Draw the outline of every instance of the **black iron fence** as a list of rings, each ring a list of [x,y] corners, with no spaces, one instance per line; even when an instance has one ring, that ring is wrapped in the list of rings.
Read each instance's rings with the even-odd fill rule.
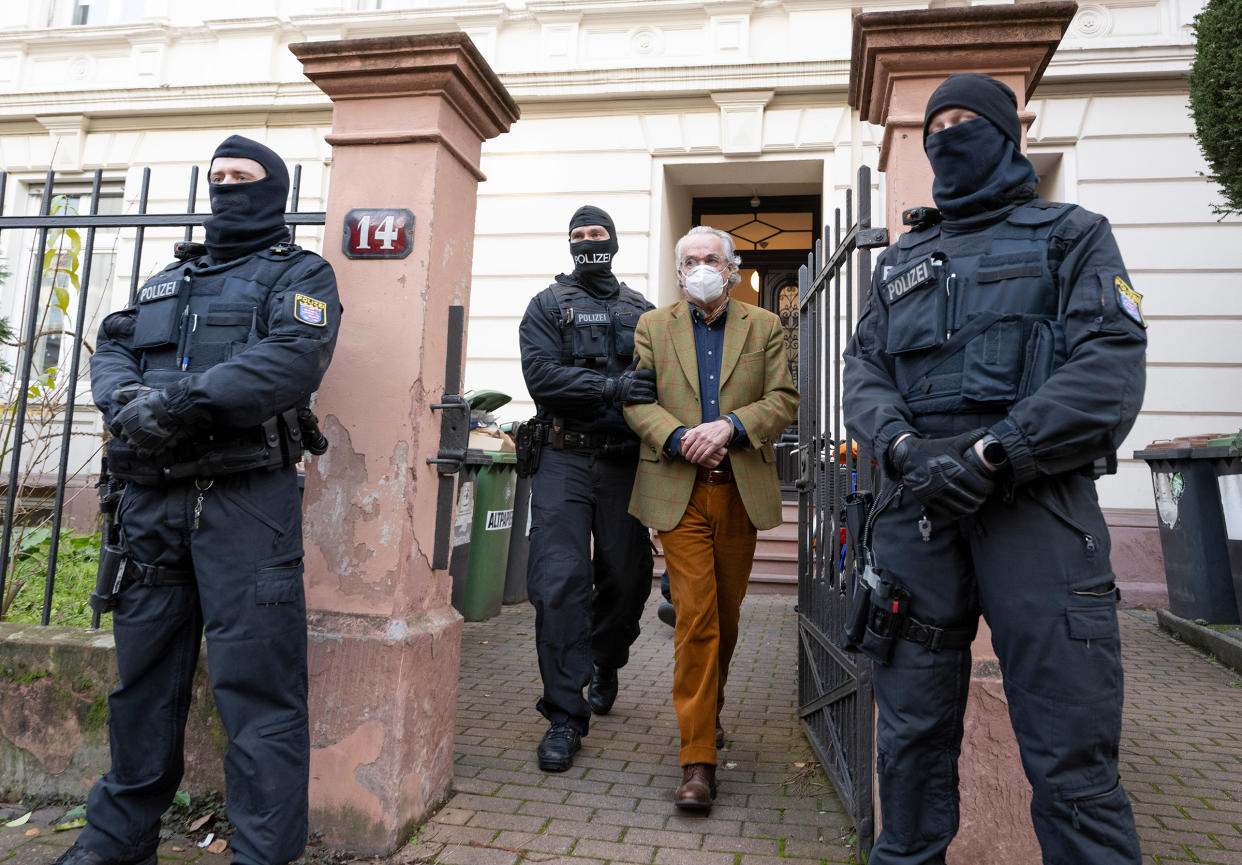
[[[871,227],[871,173],[864,165],[857,174],[857,219],[853,217],[855,195],[847,189],[845,210],[836,209],[831,251],[827,231],[799,272],[799,482],[799,713],[803,728],[856,827],[859,849],[869,854],[874,832],[871,786],[874,745],[870,661],[841,649],[850,602],[854,562],[845,543],[843,505],[847,493],[871,487],[870,458],[847,439],[843,424],[841,401],[842,353],[855,325],[859,303],[870,291],[871,267],[870,248],[887,246],[887,231]]]
[[[14,546],[14,531],[29,532],[37,519],[47,538],[41,625],[49,625],[62,540],[66,489],[71,479],[70,456],[86,327],[98,231],[133,230],[133,256],[130,270],[128,300],[132,303],[141,281],[145,234],[147,228],[183,228],[186,242],[208,214],[195,212],[199,191],[199,170],[191,167],[185,213],[148,213],[152,169],[144,168],[134,213],[101,214],[101,204],[110,198],[104,192],[104,171],[97,168],[91,179],[89,196],[82,189],[72,197],[87,204],[86,211],[66,204],[68,196],[57,192],[57,174],[49,169],[39,188],[37,180],[24,182],[29,193],[42,192],[37,215],[4,215],[10,175],[0,171],[0,235],[7,231],[33,231],[20,332],[9,335],[8,344],[17,348],[16,368],[5,367],[13,397],[4,408],[5,428],[0,436],[6,444],[7,474],[0,553],[0,621],[21,586],[14,582],[20,552]],[[30,400],[41,400],[37,417],[46,429],[49,397],[60,429],[58,441],[44,442],[56,462],[55,477],[23,478],[25,449],[30,444],[28,427],[36,415]],[[323,226],[324,212],[298,212],[302,172],[299,164],[293,172],[287,220],[296,241],[297,226]],[[56,305],[63,310],[75,305],[74,322],[49,326],[45,313],[45,290],[57,298],[73,289],[76,299]],[[50,340],[64,361],[55,369],[44,368],[40,355]],[[35,494],[36,488],[50,491],[51,505]],[[70,339],[67,356],[60,341]],[[92,617],[92,627],[98,627],[98,613]],[[161,262],[172,259],[171,249]],[[76,175],[69,183],[81,185]]]

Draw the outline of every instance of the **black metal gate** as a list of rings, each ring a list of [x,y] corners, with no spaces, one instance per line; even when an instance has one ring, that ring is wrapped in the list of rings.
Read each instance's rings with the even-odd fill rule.
[[[39,340],[68,338],[72,341],[57,393],[61,429],[52,501],[38,510],[51,510],[43,524],[51,530],[44,584],[41,624],[48,625],[55,582],[67,480],[70,474],[69,458],[82,356],[88,294],[92,288],[92,266],[98,229],[134,229],[129,295],[131,303],[139,285],[146,228],[182,227],[187,242],[208,214],[195,211],[200,173],[195,165],[191,168],[186,213],[159,214],[147,212],[152,169],[143,167],[136,213],[100,215],[103,169],[94,170],[89,191],[79,195],[89,212],[52,204],[58,199],[56,172],[49,170],[41,184],[32,178],[27,187],[41,191],[39,213],[31,216],[4,215],[9,174],[0,170],[0,231],[34,230],[21,333],[14,333],[19,349],[16,370],[2,372],[14,376],[9,388],[15,396],[15,404],[4,407],[13,418],[0,461],[0,485],[4,485],[3,522],[0,531],[0,620],[7,600],[13,600],[12,580],[16,563],[14,544],[15,522],[21,517],[18,499],[31,490],[22,478],[23,447],[27,444],[28,397],[38,392],[41,371],[34,362]],[[41,311],[48,303],[44,290],[55,291],[58,283],[47,275],[62,272],[61,258],[81,259],[81,272],[73,271],[71,283],[77,294],[75,319],[50,330],[42,322]],[[290,202],[286,217],[294,240],[297,225],[323,226],[325,212],[298,212],[302,165],[294,166]],[[48,240],[51,232],[62,232],[58,243]],[[99,617],[95,612],[92,627],[98,627]]]
[[[856,826],[858,847],[868,855],[873,841],[872,773],[874,729],[870,661],[840,648],[854,582],[852,557],[844,542],[843,498],[849,491],[871,487],[871,476],[869,455],[846,443],[841,410],[842,351],[854,327],[857,309],[870,290],[871,248],[887,246],[887,230],[871,228],[871,172],[865,165],[857,175],[857,221],[853,219],[854,194],[847,189],[845,210],[836,209],[832,253],[825,255],[828,244],[827,229],[799,273],[799,482],[799,714],[805,732]]]

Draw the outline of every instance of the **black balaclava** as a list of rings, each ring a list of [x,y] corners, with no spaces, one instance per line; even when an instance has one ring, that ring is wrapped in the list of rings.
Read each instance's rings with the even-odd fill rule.
[[[590,205],[583,205],[573,215],[569,224],[569,233],[581,226],[599,225],[607,229],[610,237],[606,240],[586,240],[570,243],[570,249],[574,264],[574,275],[581,286],[594,296],[609,297],[619,292],[619,284],[612,272],[612,261],[619,247],[613,220],[603,209]]]
[[[924,148],[935,174],[932,191],[934,201],[947,220],[954,221],[992,212],[1011,204],[1033,198],[1038,178],[1033,166],[1020,151],[1021,129],[1015,96],[1007,85],[989,76],[976,73],[958,73],[950,76],[933,93],[927,104],[924,122]],[[930,135],[927,131],[933,116],[940,111],[952,107],[966,108],[980,116]]]
[[[235,259],[272,245],[287,242],[289,234],[285,221],[285,206],[289,189],[288,172],[281,157],[265,145],[235,134],[222,142],[213,154],[212,161],[220,157],[252,159],[264,167],[267,175],[260,180],[242,184],[208,184],[212,215],[204,220],[207,247],[213,260],[221,262]]]

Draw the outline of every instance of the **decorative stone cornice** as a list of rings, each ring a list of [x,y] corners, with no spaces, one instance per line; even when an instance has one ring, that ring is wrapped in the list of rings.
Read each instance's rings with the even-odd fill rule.
[[[551,72],[510,73],[500,76],[508,90],[523,101],[552,101],[563,98],[603,99],[619,95],[657,94],[661,96],[716,93],[732,90],[792,90],[830,92],[847,88],[850,62],[843,60],[808,61],[765,62],[683,66],[622,67],[606,69],[565,70]]]
[[[1042,75],[1076,11],[1075,0],[1056,0],[1052,2],[980,7],[907,10],[862,13],[854,17],[852,61],[849,101],[869,123],[883,123],[893,78],[915,75],[947,74],[976,67],[979,54],[984,51],[997,69],[1024,69],[1027,99]]]
[[[448,33],[366,39],[300,43],[289,46],[291,52],[302,62],[304,74],[335,102],[361,98],[374,98],[378,89],[386,96],[440,95],[476,130],[482,139],[489,139],[507,130],[521,115],[517,104],[465,33]]]

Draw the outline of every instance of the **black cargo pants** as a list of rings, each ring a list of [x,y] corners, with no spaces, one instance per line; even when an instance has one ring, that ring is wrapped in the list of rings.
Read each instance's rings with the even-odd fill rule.
[[[1140,852],[1129,801],[1119,782],[1118,765],[1123,689],[1114,584],[1109,558],[1109,537],[1090,477],[1070,473],[1040,480],[1018,490],[1009,503],[996,494],[976,515],[955,521],[931,513],[932,535],[924,542],[918,524],[923,508],[908,492],[893,501],[875,520],[873,546],[879,570],[910,591],[909,613],[924,623],[942,627],[970,626],[981,611],[990,628],[1025,772],[1033,788],[1032,819],[1046,865],[1139,865]],[[890,664],[875,666],[874,688],[877,705],[877,765],[883,826],[869,861],[874,865],[920,865],[944,862],[945,851],[958,829],[958,761],[971,668],[970,649],[931,651],[913,642],[898,639]]]
[[[544,448],[532,485],[530,545],[527,576],[528,595],[536,611],[536,644],[544,692],[536,708],[552,722],[566,722],[582,733],[588,732],[591,710],[582,693],[592,677],[592,664],[619,669],[627,663],[630,647],[639,634],[639,619],[653,581],[653,562],[648,530],[627,512],[638,458],[606,459],[587,453]]]
[[[91,789],[88,802],[88,825],[80,836],[80,844],[109,859],[133,860],[155,851],[162,814],[170,805],[183,773],[184,730],[201,640],[205,630],[211,689],[228,741],[225,765],[228,816],[238,829],[231,841],[236,865],[280,865],[301,855],[307,836],[309,749],[307,707],[306,626],[303,582],[300,498],[293,467],[173,483],[160,489],[128,483],[118,511],[132,560],[194,572],[190,585],[128,586],[118,599],[113,622],[120,682],[109,698],[112,767]],[[201,493],[201,509],[195,529],[195,510]]]

